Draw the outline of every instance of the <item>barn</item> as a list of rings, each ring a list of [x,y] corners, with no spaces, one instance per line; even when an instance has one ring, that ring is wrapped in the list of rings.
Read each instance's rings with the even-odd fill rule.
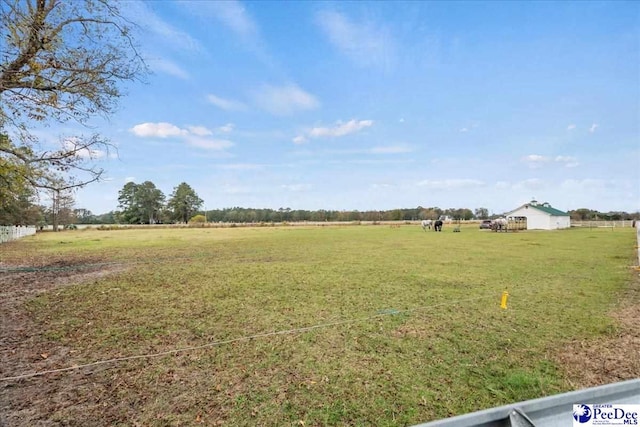
[[[512,211],[505,214],[508,219],[523,222],[526,217],[527,230],[536,229],[550,230],[557,229],[570,228],[570,215],[553,207],[548,203],[539,203],[534,200],[523,205]]]

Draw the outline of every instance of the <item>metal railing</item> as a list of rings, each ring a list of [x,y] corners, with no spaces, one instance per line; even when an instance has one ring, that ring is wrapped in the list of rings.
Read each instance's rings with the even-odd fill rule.
[[[638,404],[640,400],[640,379],[626,381],[610,384],[508,405],[414,426],[415,427],[548,427],[572,426],[573,422],[573,405],[580,404],[614,404],[618,405],[631,404]]]

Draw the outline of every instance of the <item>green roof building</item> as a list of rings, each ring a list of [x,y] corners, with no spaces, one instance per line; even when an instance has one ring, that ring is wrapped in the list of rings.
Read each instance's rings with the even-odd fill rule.
[[[570,215],[553,207],[548,203],[540,203],[534,200],[504,215],[509,219],[519,219],[526,218],[527,230],[535,229],[548,230],[570,228]]]

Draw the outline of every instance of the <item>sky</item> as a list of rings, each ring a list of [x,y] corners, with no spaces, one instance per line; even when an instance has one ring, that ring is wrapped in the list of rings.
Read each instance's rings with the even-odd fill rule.
[[[107,170],[106,181],[90,185],[76,194],[76,205],[97,214],[118,209],[118,193],[126,182],[151,181],[168,196],[182,181],[192,186],[209,210],[229,207],[352,210],[381,210],[418,207],[487,209],[494,214],[509,211],[535,198],[559,209],[640,210],[640,2],[311,2],[169,1],[123,2],[123,12],[138,24],[136,39],[152,73],[144,83],[126,83],[117,113],[107,120],[94,120],[95,129],[117,146],[117,155],[100,155],[100,165]]]

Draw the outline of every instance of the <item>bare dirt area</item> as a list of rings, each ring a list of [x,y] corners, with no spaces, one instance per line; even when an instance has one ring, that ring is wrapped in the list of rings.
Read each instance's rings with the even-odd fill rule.
[[[5,378],[63,367],[70,354],[68,349],[43,337],[23,305],[27,300],[41,293],[48,292],[73,284],[86,283],[123,270],[125,266],[114,264],[107,266],[99,259],[76,258],[78,259],[52,260],[46,265],[14,265],[0,264],[0,312],[2,316],[0,324],[0,377]],[[69,374],[47,377],[37,377],[38,382],[29,379],[0,381],[0,426],[30,426],[71,425],[51,420],[50,415],[66,396],[80,393],[84,384],[91,384],[86,375]]]
[[[556,358],[565,371],[569,382],[573,388],[578,389],[627,380],[640,378],[640,313],[640,274],[636,274],[628,290],[624,294],[615,310],[611,312],[611,316],[617,321],[618,327],[609,336],[589,341],[575,341],[563,348]]]

